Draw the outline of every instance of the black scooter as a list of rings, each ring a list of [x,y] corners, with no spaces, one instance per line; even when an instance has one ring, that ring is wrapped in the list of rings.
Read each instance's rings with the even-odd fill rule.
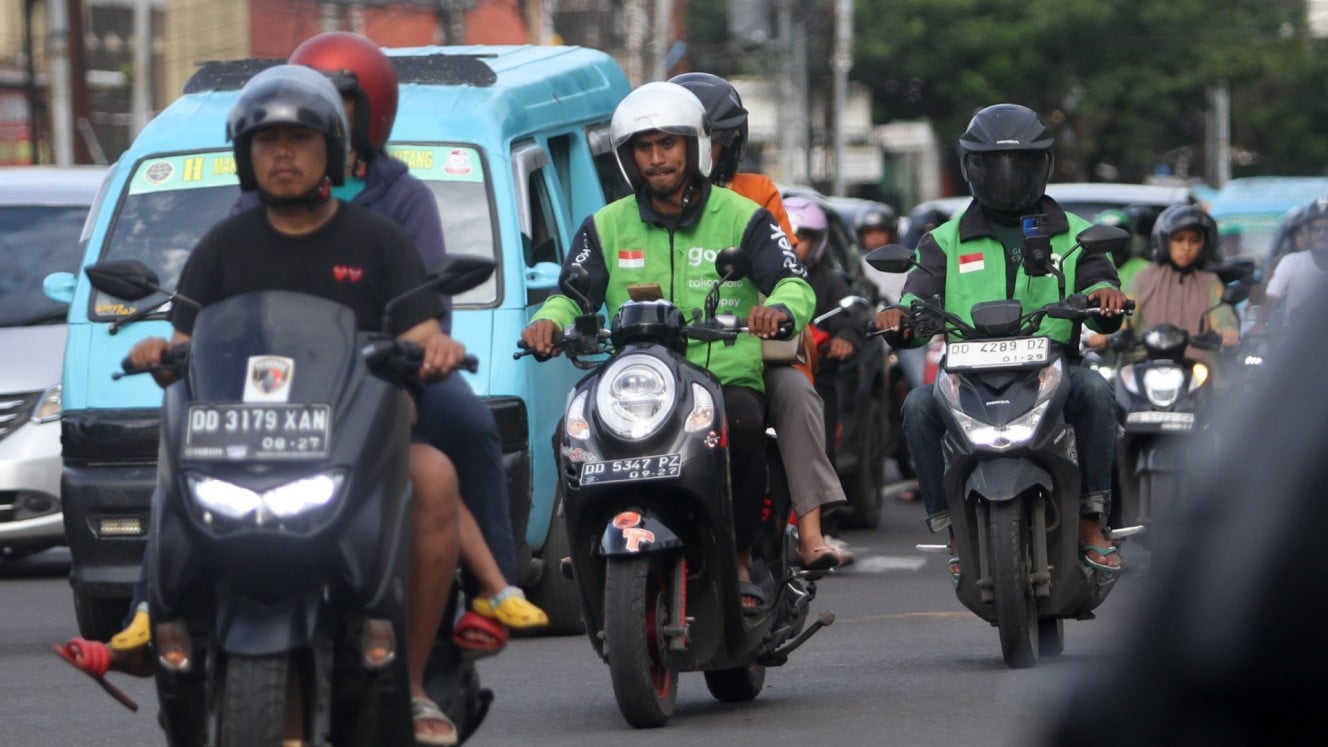
[[[1012,668],[1035,666],[1039,656],[1059,656],[1064,646],[1063,619],[1091,619],[1114,585],[1117,574],[1087,569],[1077,557],[1081,478],[1073,431],[1062,412],[1070,388],[1067,364],[1049,338],[1035,334],[1045,317],[1080,323],[1096,312],[1083,294],[1064,295],[1064,277],[1046,252],[1036,273],[1057,275],[1062,299],[1026,313],[1017,299],[973,304],[970,323],[944,309],[936,299],[914,301],[904,324],[924,339],[943,332],[951,336],[934,388],[947,428],[942,447],[945,457],[944,487],[962,571],[955,590],[963,605],[998,628],[1003,659]],[[1075,250],[1106,254],[1129,240],[1126,232],[1113,226],[1093,226],[1078,234]],[[901,273],[918,266],[910,249],[893,244],[868,253],[865,261],[882,272]],[[1024,262],[1038,262],[1031,252],[1025,251]]]
[[[1210,329],[1192,337],[1186,330],[1168,323],[1149,327],[1140,338],[1146,359],[1118,367],[1114,381],[1121,430],[1118,442],[1117,469],[1118,496],[1113,502],[1112,524],[1152,526],[1155,512],[1162,503],[1183,496],[1185,463],[1197,436],[1204,430],[1212,414],[1216,396],[1209,366],[1186,355],[1189,346],[1214,352],[1221,350],[1221,336]],[[1201,321],[1223,304],[1234,308],[1248,297],[1251,285],[1241,281],[1243,274],[1224,288],[1220,303],[1202,312]],[[1237,354],[1223,357],[1225,373],[1235,381],[1244,381],[1251,357]],[[1134,346],[1133,332],[1126,330],[1110,339],[1110,346],[1126,349]]]
[[[766,667],[783,665],[791,652],[834,617],[826,612],[806,625],[818,574],[799,571],[793,564],[796,543],[787,524],[789,501],[777,448],[768,442],[772,480],[769,504],[753,554],[752,577],[767,601],[756,610],[742,608],[737,570],[722,388],[713,374],[685,359],[688,339],[728,345],[746,332],[743,319],[717,313],[721,283],[716,283],[690,325],[672,303],[661,300],[658,286],[635,290],[606,331],[578,286],[584,276],[575,267],[562,284],[563,293],[579,301],[584,313],[564,333],[559,346],[578,367],[594,370],[570,392],[559,447],[563,514],[571,544],[571,569],[579,591],[591,646],[608,663],[618,709],[629,724],[639,728],[662,726],[673,716],[679,671],[703,671],[710,693],[723,702],[755,699],[764,685]],[[751,270],[746,254],[728,249],[717,257],[717,271],[725,282],[743,278]]]
[[[351,309],[318,297],[282,291],[243,294],[200,310],[191,342],[171,349],[160,366],[181,378],[166,389],[162,413],[158,478],[146,555],[160,717],[171,745],[273,746],[292,741],[310,745],[410,745],[414,743],[407,677],[405,615],[410,540],[409,405],[405,392],[422,358],[419,347],[384,334],[358,333]],[[426,670],[426,689],[455,722],[463,740],[480,725],[492,697],[442,630]],[[94,287],[121,299],[137,300],[162,290],[154,272],[137,261],[123,259],[86,268]],[[453,255],[435,270],[426,284],[388,303],[384,329],[393,306],[408,295],[424,292],[458,293],[482,282],[494,269],[490,261]],[[195,303],[173,293],[173,303]]]

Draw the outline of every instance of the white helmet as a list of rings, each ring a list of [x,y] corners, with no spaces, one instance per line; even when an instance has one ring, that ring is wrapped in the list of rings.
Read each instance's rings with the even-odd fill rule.
[[[616,159],[623,174],[635,191],[644,183],[632,157],[630,144],[633,137],[642,133],[657,131],[694,139],[689,158],[689,168],[701,178],[708,178],[712,165],[709,125],[703,104],[693,93],[681,85],[663,81],[648,83],[632,91],[619,103],[612,117],[610,135]]]

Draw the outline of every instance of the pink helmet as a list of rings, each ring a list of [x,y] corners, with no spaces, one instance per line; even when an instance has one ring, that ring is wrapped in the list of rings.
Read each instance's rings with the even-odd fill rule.
[[[828,220],[826,214],[820,205],[810,198],[799,196],[792,196],[782,201],[795,234],[803,234],[812,239],[813,245],[804,264],[810,267],[818,262],[824,254],[828,243]]]

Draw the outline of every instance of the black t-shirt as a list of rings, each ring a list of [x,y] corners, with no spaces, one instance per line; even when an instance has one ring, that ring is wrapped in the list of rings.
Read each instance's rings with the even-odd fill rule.
[[[423,283],[427,275],[408,235],[386,219],[359,206],[342,202],[333,218],[314,232],[299,236],[280,234],[268,221],[264,207],[241,212],[216,224],[200,239],[181,273],[178,292],[205,306],[249,291],[284,290],[306,293],[343,304],[354,311],[360,331],[378,331],[381,327],[382,313],[389,300]],[[443,312],[440,295],[423,291],[402,301],[393,311],[392,334],[399,334]],[[170,316],[174,328],[191,336],[197,312],[190,305],[175,303]]]

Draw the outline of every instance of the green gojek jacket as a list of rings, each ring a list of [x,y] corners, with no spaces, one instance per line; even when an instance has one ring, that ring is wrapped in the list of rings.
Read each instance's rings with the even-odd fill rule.
[[[1020,266],[1016,271],[1012,295],[1007,295],[1006,252],[975,201],[962,215],[937,227],[920,242],[917,250],[918,262],[928,273],[916,269],[909,274],[901,303],[906,306],[916,299],[941,294],[947,311],[971,324],[971,308],[975,303],[1012,298],[1019,300],[1025,313],[1059,300],[1058,280],[1052,275],[1029,277]],[[1077,234],[1093,224],[1077,216],[1066,212],[1045,196],[1039,203],[1037,210],[1047,215],[1052,251],[1066,277],[1066,292],[1090,293],[1100,288],[1120,286],[1112,261],[1104,255],[1089,255],[1080,250],[1071,253]],[[1070,343],[1073,322],[1048,317],[1043,320],[1037,334],[1047,336],[1062,344]],[[1108,333],[1120,325],[1118,318],[1099,326],[1094,320],[1087,323],[1091,327]]]
[[[595,309],[602,305],[610,319],[628,299],[629,284],[658,283],[664,297],[674,303],[688,320],[694,309],[703,309],[705,296],[719,278],[713,265],[718,251],[737,246],[751,258],[752,272],[746,279],[726,282],[720,292],[719,310],[746,318],[764,293],[767,306],[783,309],[792,317],[795,331],[808,325],[815,305],[815,295],[805,279],[806,272],[773,215],[752,201],[726,189],[712,189],[706,183],[698,188],[698,200],[679,216],[661,216],[654,211],[644,190],[609,204],[587,219],[578,231],[563,270],[577,265],[588,273],[587,298]],[[742,334],[734,345],[688,341],[687,359],[712,371],[723,385],[744,386],[763,393],[763,362],[759,338]],[[565,329],[582,312],[576,301],[561,294],[549,297],[531,321],[546,319]]]

